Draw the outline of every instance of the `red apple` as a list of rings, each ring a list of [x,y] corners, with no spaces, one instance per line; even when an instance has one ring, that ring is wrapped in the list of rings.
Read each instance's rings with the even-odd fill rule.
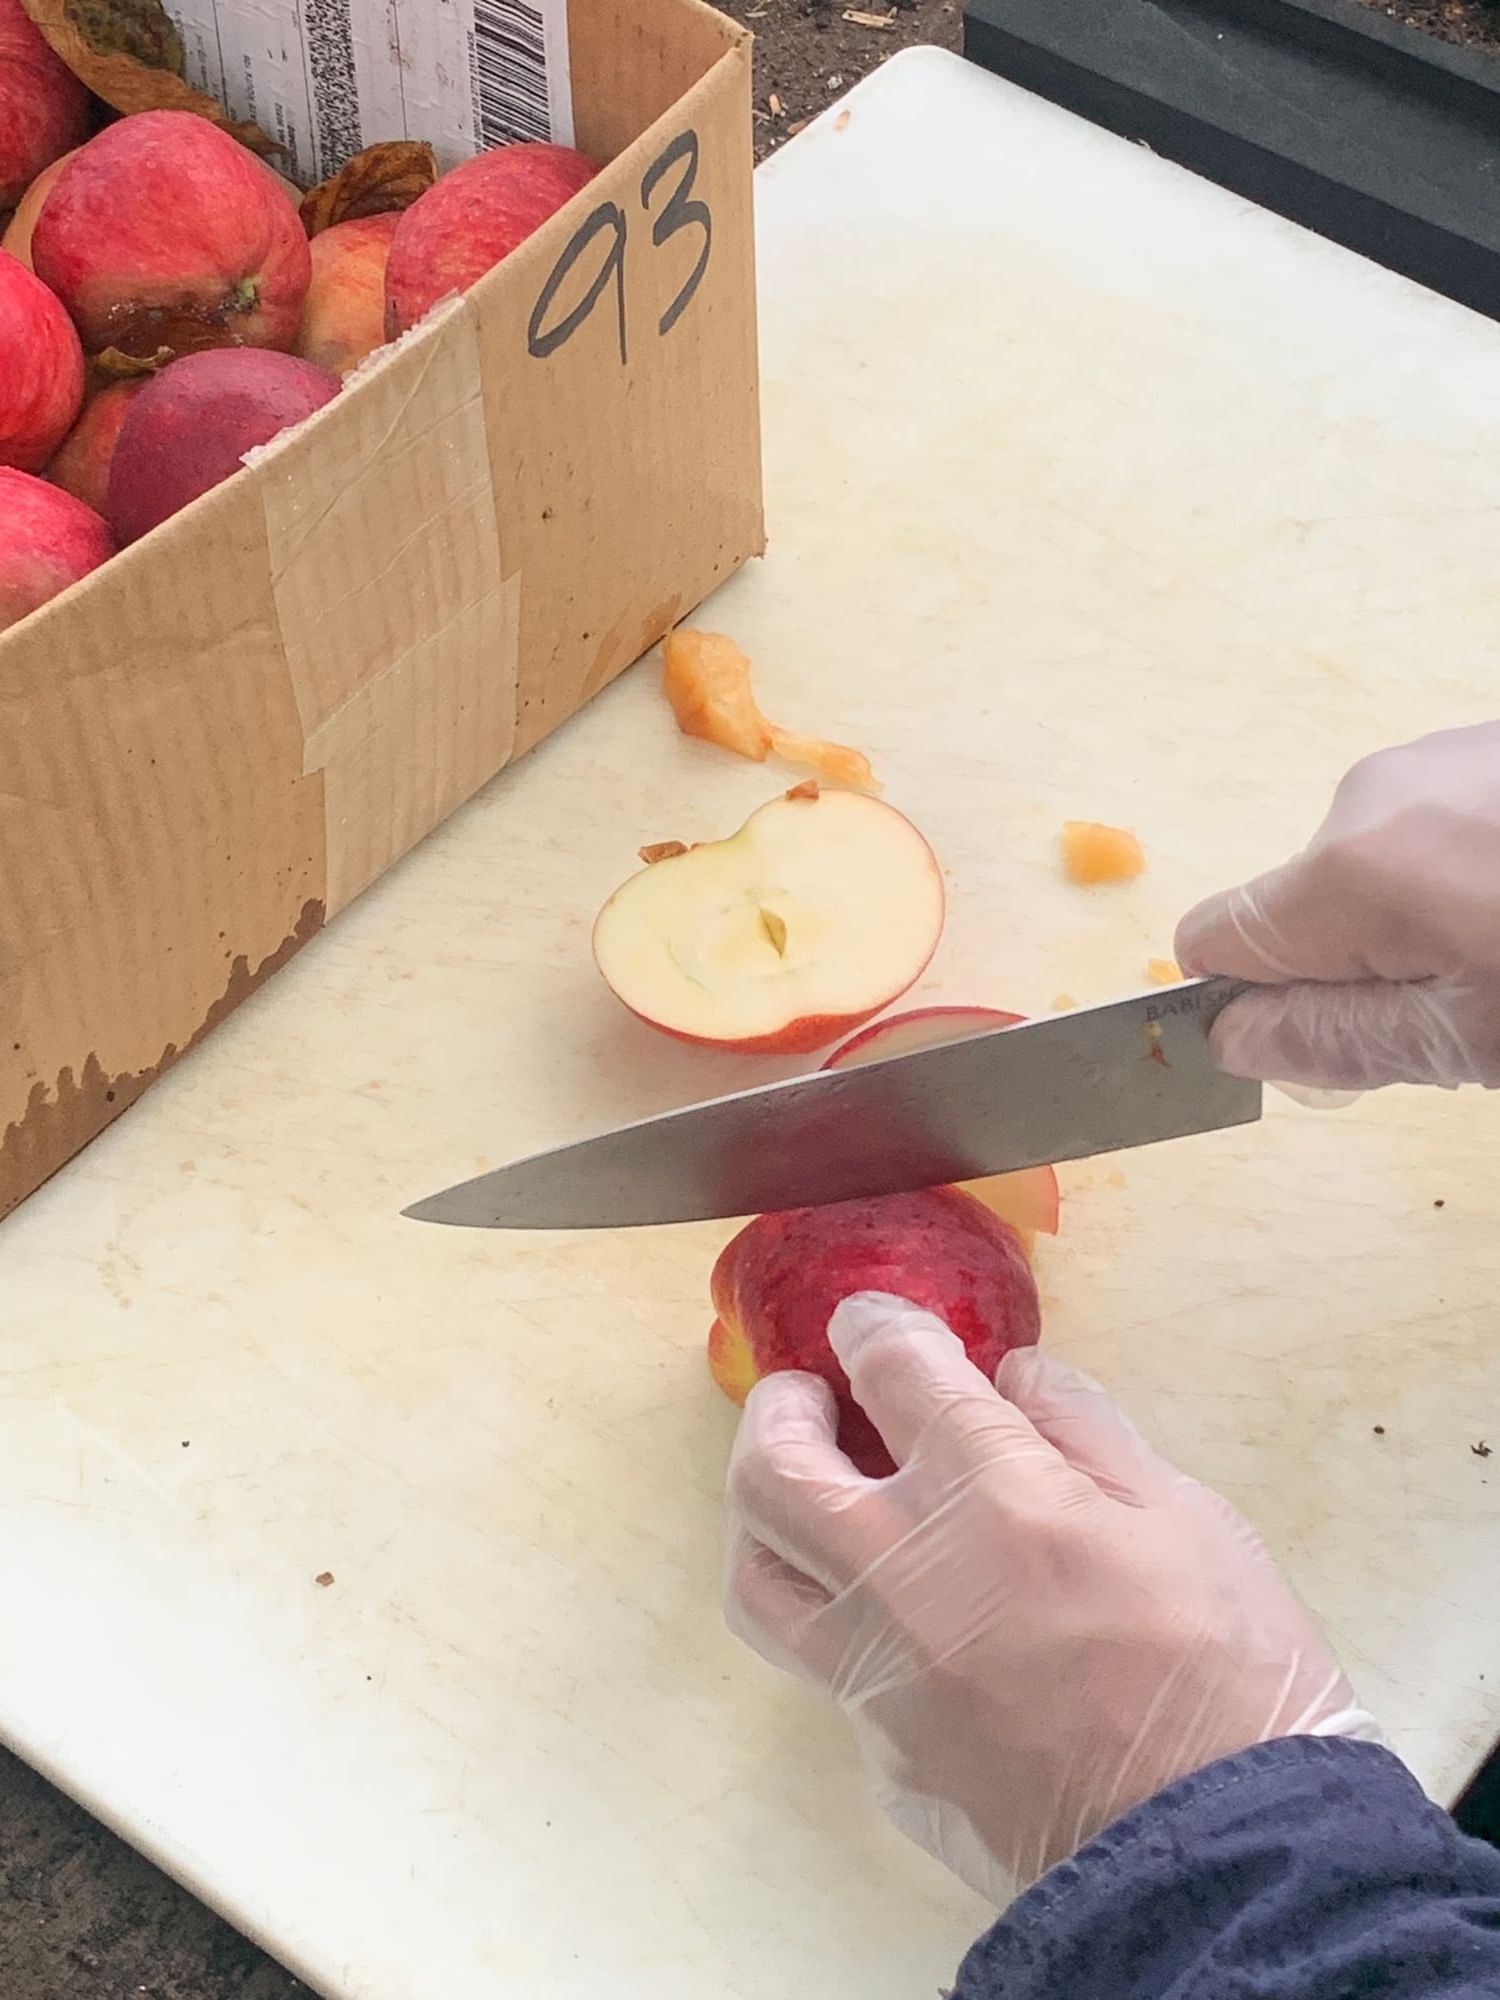
[[[1030,1265],[1014,1232],[982,1203],[956,1188],[937,1189],[760,1216],[739,1232],[719,1255],[710,1283],[716,1317],[708,1341],[713,1378],[730,1399],[741,1404],[757,1379],[790,1368],[816,1373],[831,1384],[839,1404],[839,1445],[861,1470],[877,1476],[894,1468],[875,1428],[852,1398],[848,1380],[827,1341],[828,1321],[842,1300],[863,1290],[893,1293],[937,1314],[957,1334],[974,1363],[990,1377],[1010,1349],[1035,1344],[1040,1337],[1040,1307]]]
[[[385,272],[392,238],[401,218],[399,211],[340,222],[320,232],[311,242],[312,275],[295,349],[299,355],[342,376],[385,342]]]
[[[830,1054],[821,1066],[826,1070],[856,1066],[1020,1022],[1024,1017],[1010,1012],[976,1007],[940,1006],[903,1013],[872,1023]],[[1057,1234],[1060,1199],[1055,1169],[1043,1166],[988,1177],[964,1184],[968,1192],[982,1201],[1015,1230],[1029,1254],[1036,1233]]]
[[[256,157],[204,118],[177,111],[150,111],[126,117],[101,131],[66,163],[38,216],[31,243],[35,270],[65,301],[91,354],[112,347],[136,358],[238,345],[288,348],[295,337],[311,272],[309,248],[298,214]]]
[[[486,151],[441,176],[402,215],[391,245],[386,275],[386,336],[392,339],[415,324],[441,298],[464,291],[557,212],[600,171],[597,162],[570,148],[544,143],[518,143]]]
[[[81,404],[84,386],[84,362],[77,335],[59,301],[35,275],[6,252],[0,250],[0,464],[31,472],[43,466],[72,424]]]
[[[93,510],[46,481],[16,469],[0,468],[0,631],[11,626],[112,556],[115,547],[105,521]]]
[[[10,219],[0,240],[0,246],[28,268],[32,269],[31,242],[36,220],[51,188],[65,165],[74,155],[72,150],[43,168],[27,188]]]
[[[122,545],[135,540],[239,469],[245,453],[305,419],[339,393],[339,379],[297,357],[255,349],[216,349],[181,357],[146,381],[125,412],[109,469],[105,513]]]
[[[129,402],[146,386],[146,377],[110,383],[90,398],[46,469],[46,478],[102,514],[105,506],[109,469]]]
[[[910,821],[879,799],[853,792],[820,792],[810,783],[761,807],[735,835],[657,860],[615,892],[597,918],[593,940],[596,963],[616,995],[643,1020],[682,1040],[744,1052],[795,1053],[819,1049],[890,1004],[920,976],[936,947],[944,918],[944,883],[932,850]]]
[[[17,0],[0,0],[0,212],[18,203],[42,169],[85,139],[91,120],[93,103],[88,90],[55,52]]]

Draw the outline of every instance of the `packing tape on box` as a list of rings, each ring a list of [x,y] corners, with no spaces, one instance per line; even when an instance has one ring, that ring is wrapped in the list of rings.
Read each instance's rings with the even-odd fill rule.
[[[467,301],[457,299],[359,371],[359,395],[341,397],[317,417],[316,449],[296,431],[252,458],[264,506],[274,600],[303,731],[305,773],[323,773],[327,842],[327,915],[334,915],[509,761],[514,747],[519,676],[520,576],[505,577],[488,453],[475,316]]]

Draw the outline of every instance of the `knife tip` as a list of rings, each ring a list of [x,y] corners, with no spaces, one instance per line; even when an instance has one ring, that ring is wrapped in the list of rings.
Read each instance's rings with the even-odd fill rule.
[[[401,1214],[402,1218],[427,1223],[442,1223],[447,1219],[442,1211],[443,1197],[440,1195],[427,1197],[413,1203],[402,1209]]]

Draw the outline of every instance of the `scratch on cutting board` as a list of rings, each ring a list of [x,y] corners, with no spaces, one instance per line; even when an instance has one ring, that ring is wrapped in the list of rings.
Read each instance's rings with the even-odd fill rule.
[[[59,1399],[54,1399],[52,1408],[62,1426],[94,1446],[101,1455],[131,1475],[135,1483],[179,1511],[185,1511],[181,1499],[170,1486],[153,1476],[146,1466],[131,1456],[115,1440],[86,1421]]]

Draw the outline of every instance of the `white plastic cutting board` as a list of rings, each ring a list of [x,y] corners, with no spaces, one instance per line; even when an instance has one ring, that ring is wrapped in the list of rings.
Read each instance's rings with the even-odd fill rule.
[[[723,1227],[554,1240],[439,1231],[399,1221],[402,1202],[520,1151],[765,1074],[662,1041],[614,1007],[589,964],[589,922],[644,840],[727,831],[785,779],[676,737],[649,668],[630,676],[403,864],[0,1231],[0,1726],[8,1740],[328,1991],[355,2000],[488,2000],[500,1993],[908,2000],[942,1984],[986,1913],[873,1818],[839,1720],[730,1644],[718,1618],[719,1486],[733,1420],[703,1370],[707,1276]],[[1138,984],[1187,902],[1297,844],[1356,753],[1493,711],[1500,610],[1500,330],[958,62],[932,54],[901,57],[768,167],[760,183],[772,554],[708,612],[750,649],[769,713],[864,745],[950,871],[951,923],[923,996],[1034,1009]],[[1500,1724],[1500,1104],[1396,1093],[1335,1117],[1274,1106],[1267,1125],[1067,1172],[1063,1236],[1043,1257],[1048,1339],[1104,1378],[1158,1441],[1253,1514],[1423,1777],[1448,1796]],[[1067,815],[1136,825],[1152,861],[1138,885],[1085,895],[1060,879],[1056,832]]]

